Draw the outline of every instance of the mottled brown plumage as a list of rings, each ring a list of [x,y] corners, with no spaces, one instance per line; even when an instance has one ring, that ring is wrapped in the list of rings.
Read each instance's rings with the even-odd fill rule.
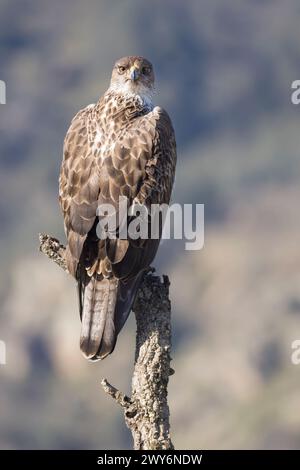
[[[176,161],[176,146],[173,128],[168,114],[159,107],[153,107],[152,98],[154,79],[152,65],[144,58],[131,56],[119,60],[114,66],[110,87],[95,105],[90,105],[77,113],[65,137],[63,162],[61,167],[59,196],[68,241],[66,255],[68,269],[77,280],[79,288],[80,313],[82,321],[81,350],[88,359],[103,358],[113,350],[117,336],[129,313],[143,272],[153,260],[160,240],[126,240],[116,239],[99,240],[96,231],[98,219],[96,211],[99,204],[106,203],[114,204],[117,209],[120,196],[126,196],[130,204],[134,201],[149,207],[153,204],[169,203],[174,177]]]

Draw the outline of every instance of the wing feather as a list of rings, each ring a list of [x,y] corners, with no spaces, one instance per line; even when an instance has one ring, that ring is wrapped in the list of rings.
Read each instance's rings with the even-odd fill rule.
[[[96,218],[97,202],[99,191],[99,181],[97,163],[93,155],[92,148],[88,139],[88,132],[87,128],[89,115],[91,108],[90,106],[78,112],[73,119],[64,141],[64,153],[59,182],[59,199],[64,218],[65,229],[68,241],[68,246],[66,255],[66,259],[69,271],[75,276],[78,264],[86,237],[93,226]]]
[[[121,151],[126,164],[123,166],[119,165],[119,169],[123,174],[126,185],[126,189],[130,188],[130,202],[136,200],[148,207],[153,203],[158,204],[169,203],[174,179],[176,163],[176,145],[173,127],[169,116],[163,109],[156,107],[153,111],[135,120],[135,124],[128,130],[127,135],[119,146],[114,146],[119,155],[112,155],[113,162],[118,159]],[[112,270],[115,276],[125,280],[137,276],[139,272],[148,267],[154,259],[160,240],[146,240],[134,241],[130,240],[126,246],[118,240],[107,240],[107,252],[112,265]],[[125,194],[125,186],[118,186],[119,195]]]

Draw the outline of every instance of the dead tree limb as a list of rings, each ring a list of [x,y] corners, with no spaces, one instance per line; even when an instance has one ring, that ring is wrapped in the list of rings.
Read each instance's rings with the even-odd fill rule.
[[[130,398],[111,385],[106,379],[102,379],[101,385],[106,394],[110,395],[123,409],[126,423],[132,434],[135,450],[149,450],[174,449],[170,436],[169,411],[167,399],[167,390],[169,378],[174,372],[170,365],[171,358],[170,354],[171,344],[171,307],[169,297],[169,281],[167,276],[163,276],[163,281],[159,276],[155,275],[152,268],[144,277],[133,308],[135,314],[137,327],[136,340],[135,362],[132,380],[132,393]],[[40,250],[67,272],[64,256],[65,248],[57,239],[44,234],[39,234]]]

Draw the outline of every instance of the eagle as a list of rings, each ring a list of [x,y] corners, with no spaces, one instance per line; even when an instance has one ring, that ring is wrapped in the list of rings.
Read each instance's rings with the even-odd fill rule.
[[[152,204],[169,204],[174,180],[176,163],[176,144],[174,130],[169,116],[165,110],[153,104],[154,86],[154,73],[152,63],[140,56],[130,56],[119,59],[114,65],[109,87],[96,104],[91,104],[78,112],[72,120],[64,140],[63,157],[59,180],[59,201],[63,216],[67,243],[65,256],[68,271],[77,280],[81,324],[80,349],[86,358],[93,361],[104,358],[114,350],[117,337],[130,312],[144,272],[148,269],[156,254],[161,236],[161,229],[157,238],[135,238],[117,236],[105,238],[99,235],[97,228],[100,219],[98,208],[103,204],[111,204],[118,210],[119,197],[127,197],[128,206],[137,204],[150,210]],[[126,225],[135,217],[129,210],[126,214]],[[124,220],[118,220],[118,224],[124,224]]]

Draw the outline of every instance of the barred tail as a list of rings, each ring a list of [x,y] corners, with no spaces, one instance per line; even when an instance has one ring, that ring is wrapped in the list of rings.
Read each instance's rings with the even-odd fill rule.
[[[116,342],[117,334],[114,321],[115,309],[117,297],[118,283],[118,279],[105,279],[99,280],[93,275],[90,279],[84,290],[82,310],[82,324],[80,342],[80,347],[83,354],[87,359],[95,360],[104,358],[113,351]]]

